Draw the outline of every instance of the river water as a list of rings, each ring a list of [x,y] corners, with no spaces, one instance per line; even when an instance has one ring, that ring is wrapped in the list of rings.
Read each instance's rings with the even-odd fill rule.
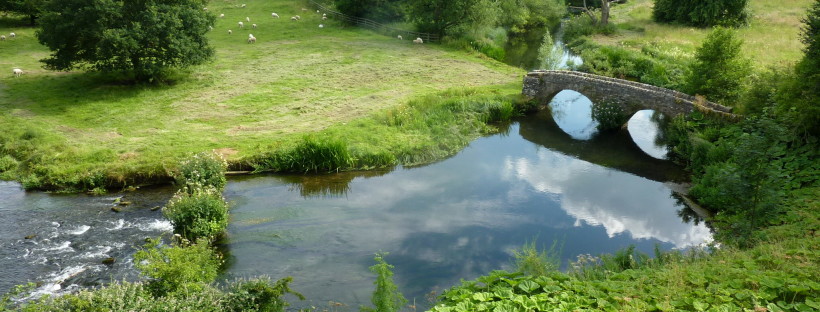
[[[683,222],[681,216],[691,214],[675,197],[669,183],[685,181],[684,171],[665,159],[657,135],[659,118],[646,111],[635,115],[624,130],[598,134],[589,115],[585,96],[565,90],[542,112],[502,127],[501,133],[477,139],[457,155],[437,163],[415,168],[322,175],[286,175],[254,176],[231,179],[224,194],[232,206],[228,235],[222,246],[228,259],[223,279],[268,275],[274,278],[294,276],[293,288],[307,296],[308,302],[294,302],[295,306],[310,307],[346,306],[349,311],[368,304],[375,277],[368,270],[375,252],[388,252],[387,261],[395,266],[395,277],[401,291],[420,307],[426,307],[426,296],[496,269],[511,269],[512,251],[533,240],[545,249],[555,241],[564,246],[559,252],[564,266],[580,254],[610,253],[634,243],[640,251],[650,253],[657,243],[664,249],[683,249],[710,241],[711,235],[707,226]],[[28,280],[39,283],[37,293],[53,293],[138,277],[129,258],[145,239],[170,232],[171,227],[153,207],[164,204],[172,195],[173,188],[156,188],[103,196],[59,195],[23,191],[17,183],[0,182],[0,293]],[[110,209],[118,197],[131,203],[118,213]],[[109,266],[101,262],[109,256],[117,260]]]

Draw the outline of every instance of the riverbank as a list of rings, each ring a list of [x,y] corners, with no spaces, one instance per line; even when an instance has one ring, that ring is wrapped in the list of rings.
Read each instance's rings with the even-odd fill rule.
[[[247,1],[244,9],[225,3],[213,3],[208,10],[227,17],[218,19],[210,38],[217,55],[212,62],[180,73],[173,84],[155,86],[129,85],[96,73],[74,72],[52,72],[43,70],[38,60],[48,55],[48,51],[36,42],[33,28],[17,27],[23,21],[7,20],[0,21],[0,33],[16,32],[18,37],[5,41],[0,52],[0,68],[21,67],[26,74],[19,78],[3,75],[0,82],[0,178],[20,180],[27,189],[80,191],[167,182],[181,159],[205,150],[216,150],[227,158],[233,170],[253,170],[257,158],[299,145],[305,135],[328,136],[344,142],[362,156],[393,154],[393,164],[425,163],[448,156],[467,143],[445,146],[438,143],[446,136],[466,142],[492,129],[475,127],[475,123],[449,119],[453,131],[436,131],[420,124],[409,132],[385,121],[411,103],[435,100],[484,102],[480,98],[515,98],[520,92],[520,77],[525,71],[490,60],[480,55],[434,45],[419,45],[345,26],[336,21],[322,21],[320,15],[303,11],[296,1]],[[236,23],[248,16],[259,28],[238,28]],[[248,32],[258,38],[254,45],[244,43]],[[287,17],[299,14],[304,18],[294,23]],[[270,12],[276,12],[284,18],[272,18]]]

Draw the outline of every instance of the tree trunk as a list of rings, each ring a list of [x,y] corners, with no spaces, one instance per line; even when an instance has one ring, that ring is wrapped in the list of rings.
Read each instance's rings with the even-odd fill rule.
[[[608,25],[609,15],[610,17],[610,1],[608,0],[601,0],[601,13],[600,26],[604,26]]]

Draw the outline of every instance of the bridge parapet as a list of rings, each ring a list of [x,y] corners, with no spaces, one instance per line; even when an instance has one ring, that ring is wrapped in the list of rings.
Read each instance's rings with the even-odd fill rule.
[[[549,100],[562,90],[572,90],[582,93],[596,103],[607,103],[619,105],[629,116],[640,110],[651,109],[670,116],[690,113],[696,109],[709,113],[714,113],[734,118],[730,108],[690,95],[677,91],[632,81],[573,71],[547,70],[539,70],[528,73],[524,78],[523,94],[533,98]]]

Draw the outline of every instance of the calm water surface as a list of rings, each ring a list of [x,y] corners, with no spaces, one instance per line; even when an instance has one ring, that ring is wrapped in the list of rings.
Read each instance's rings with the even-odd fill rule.
[[[471,279],[495,269],[510,268],[511,251],[534,239],[546,249],[554,240],[564,244],[561,254],[564,265],[578,255],[612,252],[634,243],[640,251],[650,253],[656,243],[664,249],[684,248],[709,241],[711,237],[708,227],[684,223],[678,215],[684,208],[675,198],[665,182],[682,177],[678,168],[648,155],[636,147],[628,132],[593,135],[586,141],[577,140],[562,131],[547,113],[523,119],[510,126],[505,133],[479,139],[456,156],[435,164],[413,169],[401,168],[388,173],[340,174],[328,179],[312,176],[279,176],[255,177],[234,181],[227,186],[226,195],[234,204],[226,247],[231,255],[226,277],[244,277],[265,274],[274,277],[295,276],[294,287],[311,300],[299,305],[326,306],[330,300],[354,307],[368,303],[374,277],[368,270],[375,252],[390,252],[387,261],[394,265],[398,285],[408,298],[423,305],[427,293],[441,290],[458,283],[460,279]],[[586,159],[611,158],[608,169]],[[605,142],[595,155],[589,150]]]

